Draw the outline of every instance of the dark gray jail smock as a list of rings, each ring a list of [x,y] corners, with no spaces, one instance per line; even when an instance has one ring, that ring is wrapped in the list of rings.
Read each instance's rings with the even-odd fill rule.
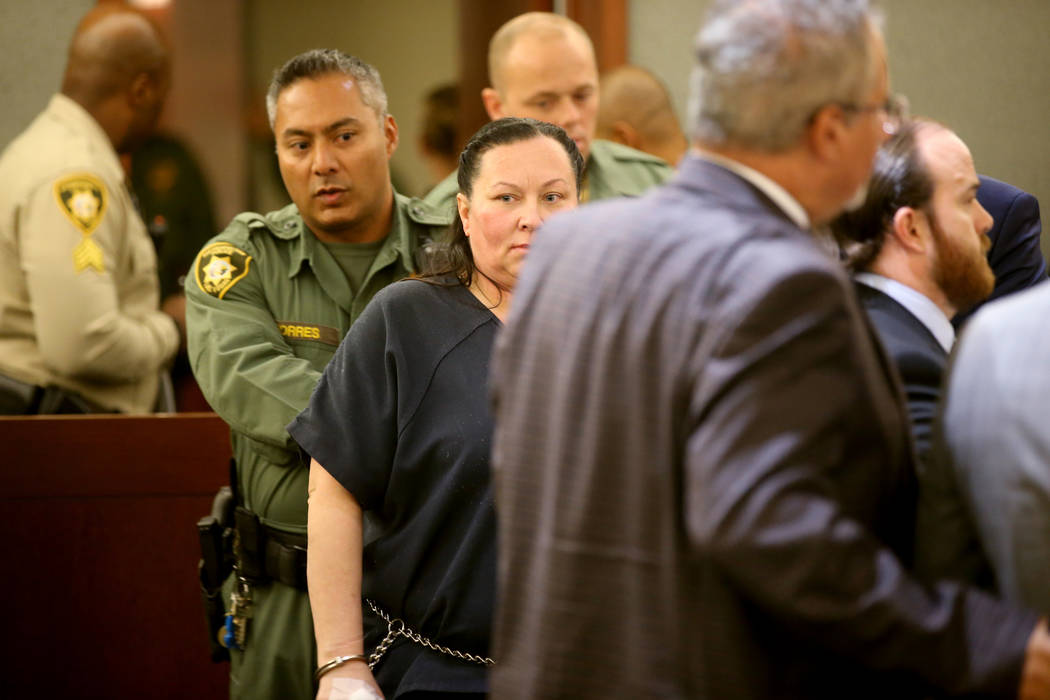
[[[364,545],[363,595],[430,640],[457,650],[488,656],[495,583],[495,517],[489,483],[489,458],[492,422],[486,386],[490,351],[500,323],[463,285],[443,286],[407,279],[379,292],[344,339],[313,394],[309,406],[288,428],[292,437],[357,499],[376,536]],[[486,668],[431,651],[401,637],[383,659],[374,673],[388,699],[413,691],[486,692]],[[365,647],[368,653],[383,639],[387,628],[364,603]]]

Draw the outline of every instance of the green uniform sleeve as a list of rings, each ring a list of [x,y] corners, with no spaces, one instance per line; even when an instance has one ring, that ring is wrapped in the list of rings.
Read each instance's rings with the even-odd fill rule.
[[[284,427],[306,406],[320,375],[306,359],[296,357],[280,332],[276,320],[269,311],[259,266],[266,262],[258,260],[250,243],[224,244],[210,243],[201,251],[186,281],[188,350],[192,368],[201,389],[210,405],[234,430],[262,443],[288,449],[295,447]],[[230,268],[224,269],[204,264],[216,259]],[[225,245],[232,250],[219,250],[226,255],[217,254],[216,245]]]

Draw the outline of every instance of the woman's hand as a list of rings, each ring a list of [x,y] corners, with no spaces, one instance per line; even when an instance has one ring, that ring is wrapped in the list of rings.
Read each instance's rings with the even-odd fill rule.
[[[316,700],[383,700],[384,697],[366,663],[354,661],[328,672],[321,678]]]
[[[308,534],[310,553],[307,564],[308,585],[319,659],[321,663],[341,656],[363,654],[363,636],[361,615],[362,519],[361,510],[353,496],[316,461],[312,459],[308,486]],[[364,660],[354,658],[324,673],[320,679],[317,700],[372,700],[384,697]]]

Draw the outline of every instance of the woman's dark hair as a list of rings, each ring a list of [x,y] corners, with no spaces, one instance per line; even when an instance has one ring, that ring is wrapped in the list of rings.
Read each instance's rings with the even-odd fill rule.
[[[903,123],[895,135],[886,141],[877,152],[865,200],[860,208],[843,214],[831,222],[831,230],[845,254],[847,266],[854,271],[863,271],[869,268],[880,253],[897,211],[904,206],[928,212],[934,188],[932,178],[919,153],[916,142],[917,133],[923,128],[943,128],[934,122],[920,119]]]
[[[507,145],[540,137],[552,138],[564,148],[574,172],[577,194],[581,188],[584,169],[584,161],[573,139],[561,128],[552,124],[528,118],[507,117],[487,123],[473,135],[460,154],[457,179],[460,192],[468,198],[472,196],[473,186],[479,174],[482,157],[488,151],[498,146]],[[466,287],[471,284],[476,269],[469,243],[460,218],[456,212],[445,239],[435,247],[423,271],[423,278],[454,277]]]

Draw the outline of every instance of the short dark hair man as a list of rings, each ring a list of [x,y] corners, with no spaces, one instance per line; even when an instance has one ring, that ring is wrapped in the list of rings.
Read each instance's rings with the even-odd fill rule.
[[[313,698],[316,652],[305,578],[308,467],[284,427],[306,406],[315,384],[348,328],[379,289],[416,271],[421,246],[447,226],[448,218],[396,193],[390,183],[389,160],[398,144],[398,132],[378,72],[368,64],[336,50],[313,50],[293,58],[276,72],[266,99],[282,177],[293,204],[266,215],[243,213],[201,250],[187,283],[189,352],[194,373],[208,402],[232,427],[239,504],[251,512],[239,522],[238,566],[245,580],[227,582],[228,611],[232,614],[231,698]]]
[[[1016,611],[974,590],[950,583],[924,588],[909,576],[900,560],[912,543],[912,446],[897,383],[868,328],[844,269],[818,246],[806,229],[827,223],[865,186],[877,148],[895,124],[882,37],[866,2],[858,0],[754,0],[717,3],[697,38],[691,123],[697,152],[684,158],[674,181],[638,199],[601,202],[549,220],[535,238],[494,356],[491,381],[496,410],[493,459],[500,557],[492,698],[572,697],[811,698],[920,696],[931,688],[1015,698],[1024,665],[1022,692],[1049,695],[1050,638],[1034,613]]]
[[[623,65],[602,74],[600,82],[601,98],[597,119],[596,134],[599,138],[610,140],[657,156],[671,165],[676,165],[689,147],[688,141],[683,133],[669,93],[665,85],[651,72],[639,66]]]
[[[992,218],[975,197],[980,184],[969,149],[955,133],[935,122],[917,121],[906,124],[878,153],[864,205],[834,221],[833,227],[840,240],[858,242],[847,245],[859,297],[902,377],[919,457],[924,464],[930,451],[931,430],[940,395],[941,381],[955,337],[950,318],[984,300],[992,291],[995,279],[986,257]]]
[[[161,377],[180,344],[179,332],[172,318],[159,310],[156,253],[128,190],[118,154],[132,151],[152,133],[170,86],[170,56],[158,30],[143,14],[111,2],[92,9],[80,22],[71,43],[61,90],[25,131],[9,144],[0,157],[0,414],[108,412],[148,413],[156,406]]]
[[[563,16],[547,12],[529,12],[508,20],[493,36],[489,43],[488,68],[491,85],[482,91],[482,101],[491,120],[510,116],[532,118],[560,125],[573,139],[587,163],[580,201],[597,200],[615,196],[636,195],[666,180],[672,173],[670,166],[659,158],[612,142],[594,138],[599,100],[599,78],[593,45],[585,30],[575,22]],[[453,172],[426,195],[425,201],[436,206],[453,209],[458,187]]]

